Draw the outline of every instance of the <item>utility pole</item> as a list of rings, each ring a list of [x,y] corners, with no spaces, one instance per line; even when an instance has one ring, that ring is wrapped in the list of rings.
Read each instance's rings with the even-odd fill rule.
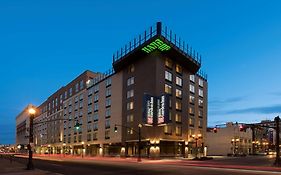
[[[279,125],[280,121],[280,117],[278,116],[276,117],[275,117],[276,133],[276,144],[275,142],[276,148],[276,157],[275,164],[276,166],[280,166],[281,165],[280,158],[280,146],[279,148],[280,140],[280,136],[279,132],[280,134],[280,129]]]

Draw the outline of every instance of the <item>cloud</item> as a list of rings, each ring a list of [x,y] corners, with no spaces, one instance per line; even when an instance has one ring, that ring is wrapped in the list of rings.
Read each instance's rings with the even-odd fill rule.
[[[263,107],[255,107],[240,109],[228,111],[225,111],[225,113],[232,114],[240,114],[251,113],[268,114],[277,113],[281,113],[281,105],[280,104],[276,105]]]
[[[209,103],[210,106],[216,106],[225,105],[231,103],[239,102],[245,100],[245,97],[241,97],[243,96],[239,97],[235,97],[229,98],[223,100],[219,99],[210,100]]]

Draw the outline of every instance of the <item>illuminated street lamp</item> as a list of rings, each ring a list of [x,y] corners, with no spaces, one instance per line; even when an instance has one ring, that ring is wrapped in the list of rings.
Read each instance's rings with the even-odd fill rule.
[[[196,155],[195,159],[198,159],[198,140],[201,139],[202,139],[202,134],[200,134],[194,135],[196,134],[192,135],[192,137],[195,141],[196,146],[195,144],[196,150]]]
[[[34,117],[36,112],[34,108],[31,107],[28,111],[30,116],[29,125],[29,141],[28,148],[29,156],[27,166],[27,170],[31,170],[35,168],[34,167],[32,160],[32,148],[31,144],[33,144],[33,123]]]

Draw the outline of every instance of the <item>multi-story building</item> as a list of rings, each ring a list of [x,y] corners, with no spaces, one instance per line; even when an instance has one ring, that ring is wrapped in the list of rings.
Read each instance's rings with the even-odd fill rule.
[[[244,129],[242,124],[234,123],[230,122],[225,124],[225,126],[222,126],[214,128],[208,128],[208,130],[206,136],[206,145],[208,148],[208,155],[247,155],[252,153],[252,131],[250,128]]]
[[[83,78],[82,89],[78,79],[59,90],[38,108],[42,111],[36,119],[37,123],[47,121],[37,126],[35,140],[38,150],[42,152],[61,153],[98,156],[107,155],[120,155],[133,156],[138,154],[139,135],[140,136],[142,156],[186,156],[196,151],[198,147],[203,147],[205,141],[207,121],[207,77],[199,70],[201,66],[201,57],[170,30],[158,23],[122,48],[113,56],[113,69],[103,74],[92,74]],[[200,135],[200,139],[195,139],[193,135]],[[78,123],[81,127],[76,127]]]

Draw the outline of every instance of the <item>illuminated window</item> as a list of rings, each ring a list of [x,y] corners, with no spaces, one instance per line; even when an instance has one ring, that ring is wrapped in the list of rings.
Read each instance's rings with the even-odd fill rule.
[[[127,82],[127,86],[133,85],[134,83],[134,77],[130,77],[132,78],[128,78]]]
[[[194,126],[195,122],[194,118],[192,118],[190,117],[188,121],[189,121],[189,124],[190,126]]]
[[[165,71],[165,79],[171,82],[172,82],[172,73],[171,73],[167,71]]]
[[[198,102],[199,107],[203,107],[203,100],[199,99]]]
[[[189,129],[188,132],[188,134],[190,137],[195,134],[195,133],[194,129]]]
[[[195,76],[194,75],[190,75],[190,81],[195,82]]]
[[[175,121],[178,122],[182,122],[182,118],[181,114],[177,113],[176,113],[175,117]]]
[[[105,139],[110,139],[110,130],[106,130],[105,133]]]
[[[134,90],[131,90],[127,91],[127,98],[130,98],[134,96]]]
[[[202,79],[199,78],[198,82],[199,80],[199,86],[203,87],[203,83],[204,84]]]
[[[128,116],[127,114],[127,122],[133,122],[134,120],[134,115],[133,114],[129,114]]]
[[[182,98],[182,91],[178,89],[176,89],[176,97],[181,98]]]
[[[172,69],[173,64],[171,59],[167,58],[165,60],[165,66]]]
[[[170,94],[172,94],[172,87],[169,85],[165,84],[165,93]]]
[[[134,72],[135,68],[133,64],[128,67],[128,72],[130,73]]]
[[[194,104],[195,100],[195,97],[193,96],[189,96],[189,103]]]
[[[189,114],[195,115],[194,114],[194,107],[189,107]]]
[[[194,94],[195,93],[195,89],[194,85],[191,85],[190,83],[190,92]]]
[[[128,102],[127,105],[127,110],[132,110],[134,107],[134,103],[132,102]]]
[[[176,103],[176,110],[181,110],[182,109],[182,105],[180,101],[177,100]]]
[[[200,97],[203,97],[203,90],[201,89],[199,89],[199,93],[198,91]]]
[[[131,135],[133,134],[133,128],[127,128],[127,133]]]
[[[182,127],[180,126],[176,126],[175,131],[175,132],[177,136],[181,136],[182,134]]]
[[[182,79],[178,77],[176,77],[176,85],[181,86],[182,86]]]
[[[202,128],[203,126],[203,121],[200,119],[198,122],[198,127]]]
[[[176,64],[176,72],[181,74],[182,72],[182,67],[178,64]]]
[[[169,125],[165,125],[164,128],[164,133],[167,134],[172,134],[172,126]]]

